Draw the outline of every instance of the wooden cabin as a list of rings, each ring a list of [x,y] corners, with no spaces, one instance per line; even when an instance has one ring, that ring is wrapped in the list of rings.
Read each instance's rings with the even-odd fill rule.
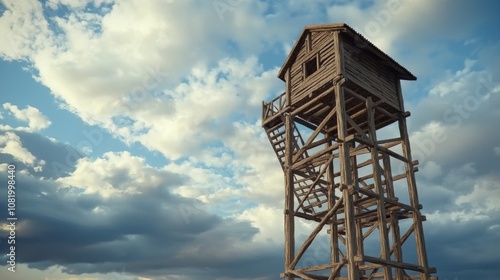
[[[402,99],[399,87],[400,80],[416,80],[416,77],[345,23],[337,23],[335,24],[313,25],[305,27],[292,49],[279,72],[278,77],[287,83],[287,105],[293,106],[318,91],[323,91],[330,87],[336,79],[345,78],[347,83],[344,85],[359,94],[374,96],[375,101],[382,101],[387,110],[395,113],[403,111]]]

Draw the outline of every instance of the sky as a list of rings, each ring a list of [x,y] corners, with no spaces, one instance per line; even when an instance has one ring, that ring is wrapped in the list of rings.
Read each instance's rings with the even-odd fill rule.
[[[217,279],[221,280],[278,279],[283,267],[283,172],[261,126],[262,99],[268,101],[284,91],[284,83],[275,76],[305,25],[344,21],[417,76],[418,80],[402,82],[406,109],[413,114],[408,120],[413,156],[421,162],[416,182],[426,221],[424,229],[430,265],[437,268],[440,280],[497,279],[500,272],[500,67],[499,1],[434,0],[372,0],[338,1],[152,0],[0,0],[0,186],[0,220],[1,279],[104,280]],[[16,273],[7,270],[7,164],[16,165]],[[296,234],[302,238],[310,229],[310,225],[299,221]],[[315,250],[327,254],[327,246]]]

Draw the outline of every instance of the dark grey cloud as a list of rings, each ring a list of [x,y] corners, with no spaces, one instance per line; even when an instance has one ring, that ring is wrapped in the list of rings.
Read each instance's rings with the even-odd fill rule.
[[[38,160],[44,159],[45,163],[41,172],[35,172],[33,168],[22,163],[14,159],[11,154],[0,153],[0,162],[4,162],[15,163],[20,168],[29,170],[34,177],[41,178],[56,178],[64,176],[74,171],[77,160],[83,157],[80,151],[69,145],[59,142],[51,140],[37,133],[9,130],[11,131],[0,130],[0,135],[9,132],[16,134],[19,138],[22,146],[28,150]]]
[[[500,237],[500,228],[491,228],[491,223],[499,225],[500,221],[499,216],[497,211],[491,220],[458,221],[435,224],[426,223],[427,245],[430,262],[437,266],[439,273],[441,279],[480,279],[491,280],[498,279],[500,257],[498,253]]]
[[[189,279],[249,279],[268,276],[272,279],[280,273],[281,249],[271,246],[260,248],[251,239],[259,231],[248,223],[226,218],[207,212],[200,201],[179,196],[172,193],[172,188],[190,182],[188,177],[163,170],[155,171],[162,174],[162,182],[157,186],[144,186],[139,194],[125,194],[105,198],[97,193],[89,194],[77,186],[73,187],[67,186],[58,181],[20,172],[25,166],[19,165],[16,179],[18,228],[16,253],[18,262],[49,273],[47,269],[56,265],[61,267],[63,272],[71,274],[96,273],[108,273],[125,270],[128,274],[152,276],[156,279],[180,273]],[[20,133],[23,144],[38,160],[44,159],[47,163],[61,161],[68,146],[46,140],[40,135]],[[124,184],[131,178],[126,169],[109,170],[109,182]],[[0,193],[0,209],[6,209],[6,193]],[[6,244],[8,233],[3,230],[0,243]],[[0,253],[6,256],[6,246],[1,246]],[[1,221],[7,218],[4,210],[0,215]],[[2,180],[6,181],[6,175],[1,175]],[[74,162],[69,170],[75,170]]]
[[[185,275],[189,275],[191,268],[206,268],[214,277],[219,276],[260,276],[273,270],[273,266],[264,267],[248,272],[239,270],[249,263],[264,259],[271,261],[279,255],[270,251],[261,255],[258,251],[240,254],[232,246],[252,245],[251,237],[258,231],[247,223],[227,219],[196,209],[196,215],[191,216],[188,224],[180,214],[178,208],[200,202],[186,199],[171,194],[166,190],[156,190],[140,195],[104,200],[96,195],[83,195],[77,190],[57,189],[53,182],[45,182],[19,175],[18,188],[18,217],[28,226],[26,232],[20,231],[17,238],[19,246],[17,250],[18,262],[25,263],[30,267],[44,270],[54,265],[62,266],[64,272],[75,274],[119,271],[121,267],[127,267],[127,272],[139,275],[169,273],[171,269],[175,270],[183,269]],[[93,214],[91,207],[99,206],[110,210],[109,214]],[[0,207],[7,208],[2,201]],[[184,257],[179,254],[186,250]],[[0,219],[7,218],[3,214]],[[2,244],[7,239],[2,238]]]

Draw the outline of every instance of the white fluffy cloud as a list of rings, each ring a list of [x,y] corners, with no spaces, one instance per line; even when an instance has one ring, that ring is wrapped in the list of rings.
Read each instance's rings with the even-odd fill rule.
[[[129,152],[125,152],[115,153],[109,152],[104,154],[102,158],[95,159],[83,158],[79,160],[76,165],[76,170],[66,177],[59,178],[57,181],[66,187],[74,187],[82,189],[85,194],[100,194],[103,198],[124,194],[130,195],[142,193],[146,188],[155,188],[165,185],[177,185],[181,180],[167,171],[158,169],[151,167],[144,163],[144,159],[136,156],[132,156]]]
[[[347,4],[346,3],[334,4],[328,8],[327,12],[329,17],[335,21],[343,21],[347,22],[359,32],[361,33],[378,47],[384,51],[391,53],[395,51],[394,44],[396,40],[402,37],[404,30],[407,30],[416,20],[407,20],[418,18],[421,14],[428,13],[436,3],[432,1],[423,1],[399,0],[383,1],[377,0],[370,6],[366,7],[361,1]],[[408,28],[400,28],[402,23]]]
[[[251,209],[246,210],[242,213],[236,216],[239,220],[250,221],[254,227],[259,228],[259,233],[254,236],[254,241],[266,243],[267,242],[272,242],[277,244],[281,244],[283,239],[283,210],[279,208],[275,208],[263,206],[259,206]]]
[[[189,174],[190,180],[184,184],[174,189],[174,193],[178,194],[185,197],[194,198],[206,203],[211,203],[215,204],[220,203],[227,197],[227,191],[232,189],[232,194],[237,195],[239,191],[231,185],[229,174],[221,173],[217,168],[201,167],[191,162],[185,162],[180,164],[170,164],[165,167],[169,170],[181,174]]]
[[[36,172],[43,172],[46,162],[42,159],[37,159],[29,150],[24,147],[22,142],[19,136],[15,132],[9,131],[0,131],[3,134],[0,134],[0,153],[11,156],[14,161],[13,163],[20,162],[26,166],[32,168]],[[20,165],[18,168],[22,170]]]
[[[28,127],[22,127],[14,128],[17,130],[31,132],[37,132],[42,130],[51,125],[51,121],[36,108],[28,105],[26,109],[19,109],[17,106],[10,103],[4,103],[3,108],[8,111],[8,113],[12,114],[16,119],[21,121],[28,122]],[[10,127],[4,126],[5,129]]]
[[[218,141],[225,141],[224,139],[231,136],[234,127],[233,123],[235,119],[256,119],[260,110],[261,101],[271,92],[275,92],[279,83],[274,75],[276,69],[264,72],[255,57],[242,61],[231,59],[223,59],[216,68],[209,70],[205,67],[195,68],[187,78],[187,82],[179,85],[169,93],[169,97],[175,105],[175,113],[159,111],[153,118],[151,110],[135,115],[139,122],[145,123],[148,128],[146,132],[135,134],[131,131],[125,132],[135,139],[151,149],[160,151],[168,157],[174,159],[187,155],[198,155],[209,145]]]
[[[234,127],[236,132],[226,139],[225,143],[234,153],[234,157],[232,163],[232,169],[236,171],[235,176],[236,182],[246,187],[242,194],[249,200],[257,202],[270,207],[282,207],[281,202],[283,198],[283,184],[284,180],[283,173],[278,160],[263,130],[259,124],[252,125],[244,123],[237,123]]]
[[[36,163],[36,158],[25,148],[23,147],[19,137],[15,133],[11,132],[7,132],[0,136],[0,152],[5,154],[9,154],[13,156],[13,158],[27,165],[31,166]]]
[[[275,207],[267,206],[263,204],[249,209],[248,209],[239,214],[235,215],[237,220],[246,221],[250,222],[255,228],[259,229],[259,233],[253,237],[253,241],[260,244],[270,244],[277,245],[275,244],[283,245],[284,227],[284,217],[282,205]],[[303,239],[310,234],[316,224],[302,219],[296,219],[295,228],[295,234],[297,238]]]
[[[43,15],[42,5],[39,1],[33,0],[21,1],[7,0],[2,2],[6,9],[0,18],[0,33],[4,35],[5,41],[0,46],[0,57],[7,60],[17,60],[21,59],[28,60],[37,52],[50,46],[53,33],[49,30],[47,22]]]
[[[5,34],[18,34],[22,26],[14,24],[22,18],[37,22],[39,30],[26,35],[26,42],[37,41],[45,43],[34,45],[22,53],[12,53],[6,49],[0,51],[8,59],[29,59],[38,71],[38,80],[49,88],[64,107],[78,115],[86,122],[103,126],[128,143],[137,141],[152,150],[156,150],[173,159],[191,153],[200,153],[200,145],[215,141],[226,132],[234,114],[250,114],[255,119],[261,100],[271,93],[275,93],[279,82],[275,77],[276,68],[266,72],[256,58],[247,55],[250,51],[256,55],[262,48],[261,44],[272,44],[279,38],[261,30],[268,29],[263,18],[251,17],[251,14],[260,14],[266,10],[267,4],[236,3],[222,20],[211,2],[196,3],[188,1],[114,1],[112,8],[99,8],[103,1],[94,1],[92,12],[81,8],[92,2],[50,1],[43,8],[37,1],[25,7],[15,1],[6,5],[9,16],[2,17]],[[77,10],[63,17],[55,14],[50,18],[43,18],[43,9],[54,9],[64,5]],[[234,53],[243,52],[244,59],[224,59],[228,51]],[[49,20],[58,27],[58,34],[53,33],[48,27]],[[235,50],[225,50],[228,41],[234,42]],[[263,34],[262,40],[254,40],[250,34]],[[284,24],[277,24],[273,28],[283,28]],[[191,16],[183,17],[184,12]]]

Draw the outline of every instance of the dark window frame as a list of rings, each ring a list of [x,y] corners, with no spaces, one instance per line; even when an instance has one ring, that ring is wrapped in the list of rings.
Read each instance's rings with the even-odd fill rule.
[[[303,75],[304,79],[306,79],[318,71],[320,67],[319,58],[319,53],[316,53],[316,54],[312,56],[304,62],[302,66],[303,68]]]

